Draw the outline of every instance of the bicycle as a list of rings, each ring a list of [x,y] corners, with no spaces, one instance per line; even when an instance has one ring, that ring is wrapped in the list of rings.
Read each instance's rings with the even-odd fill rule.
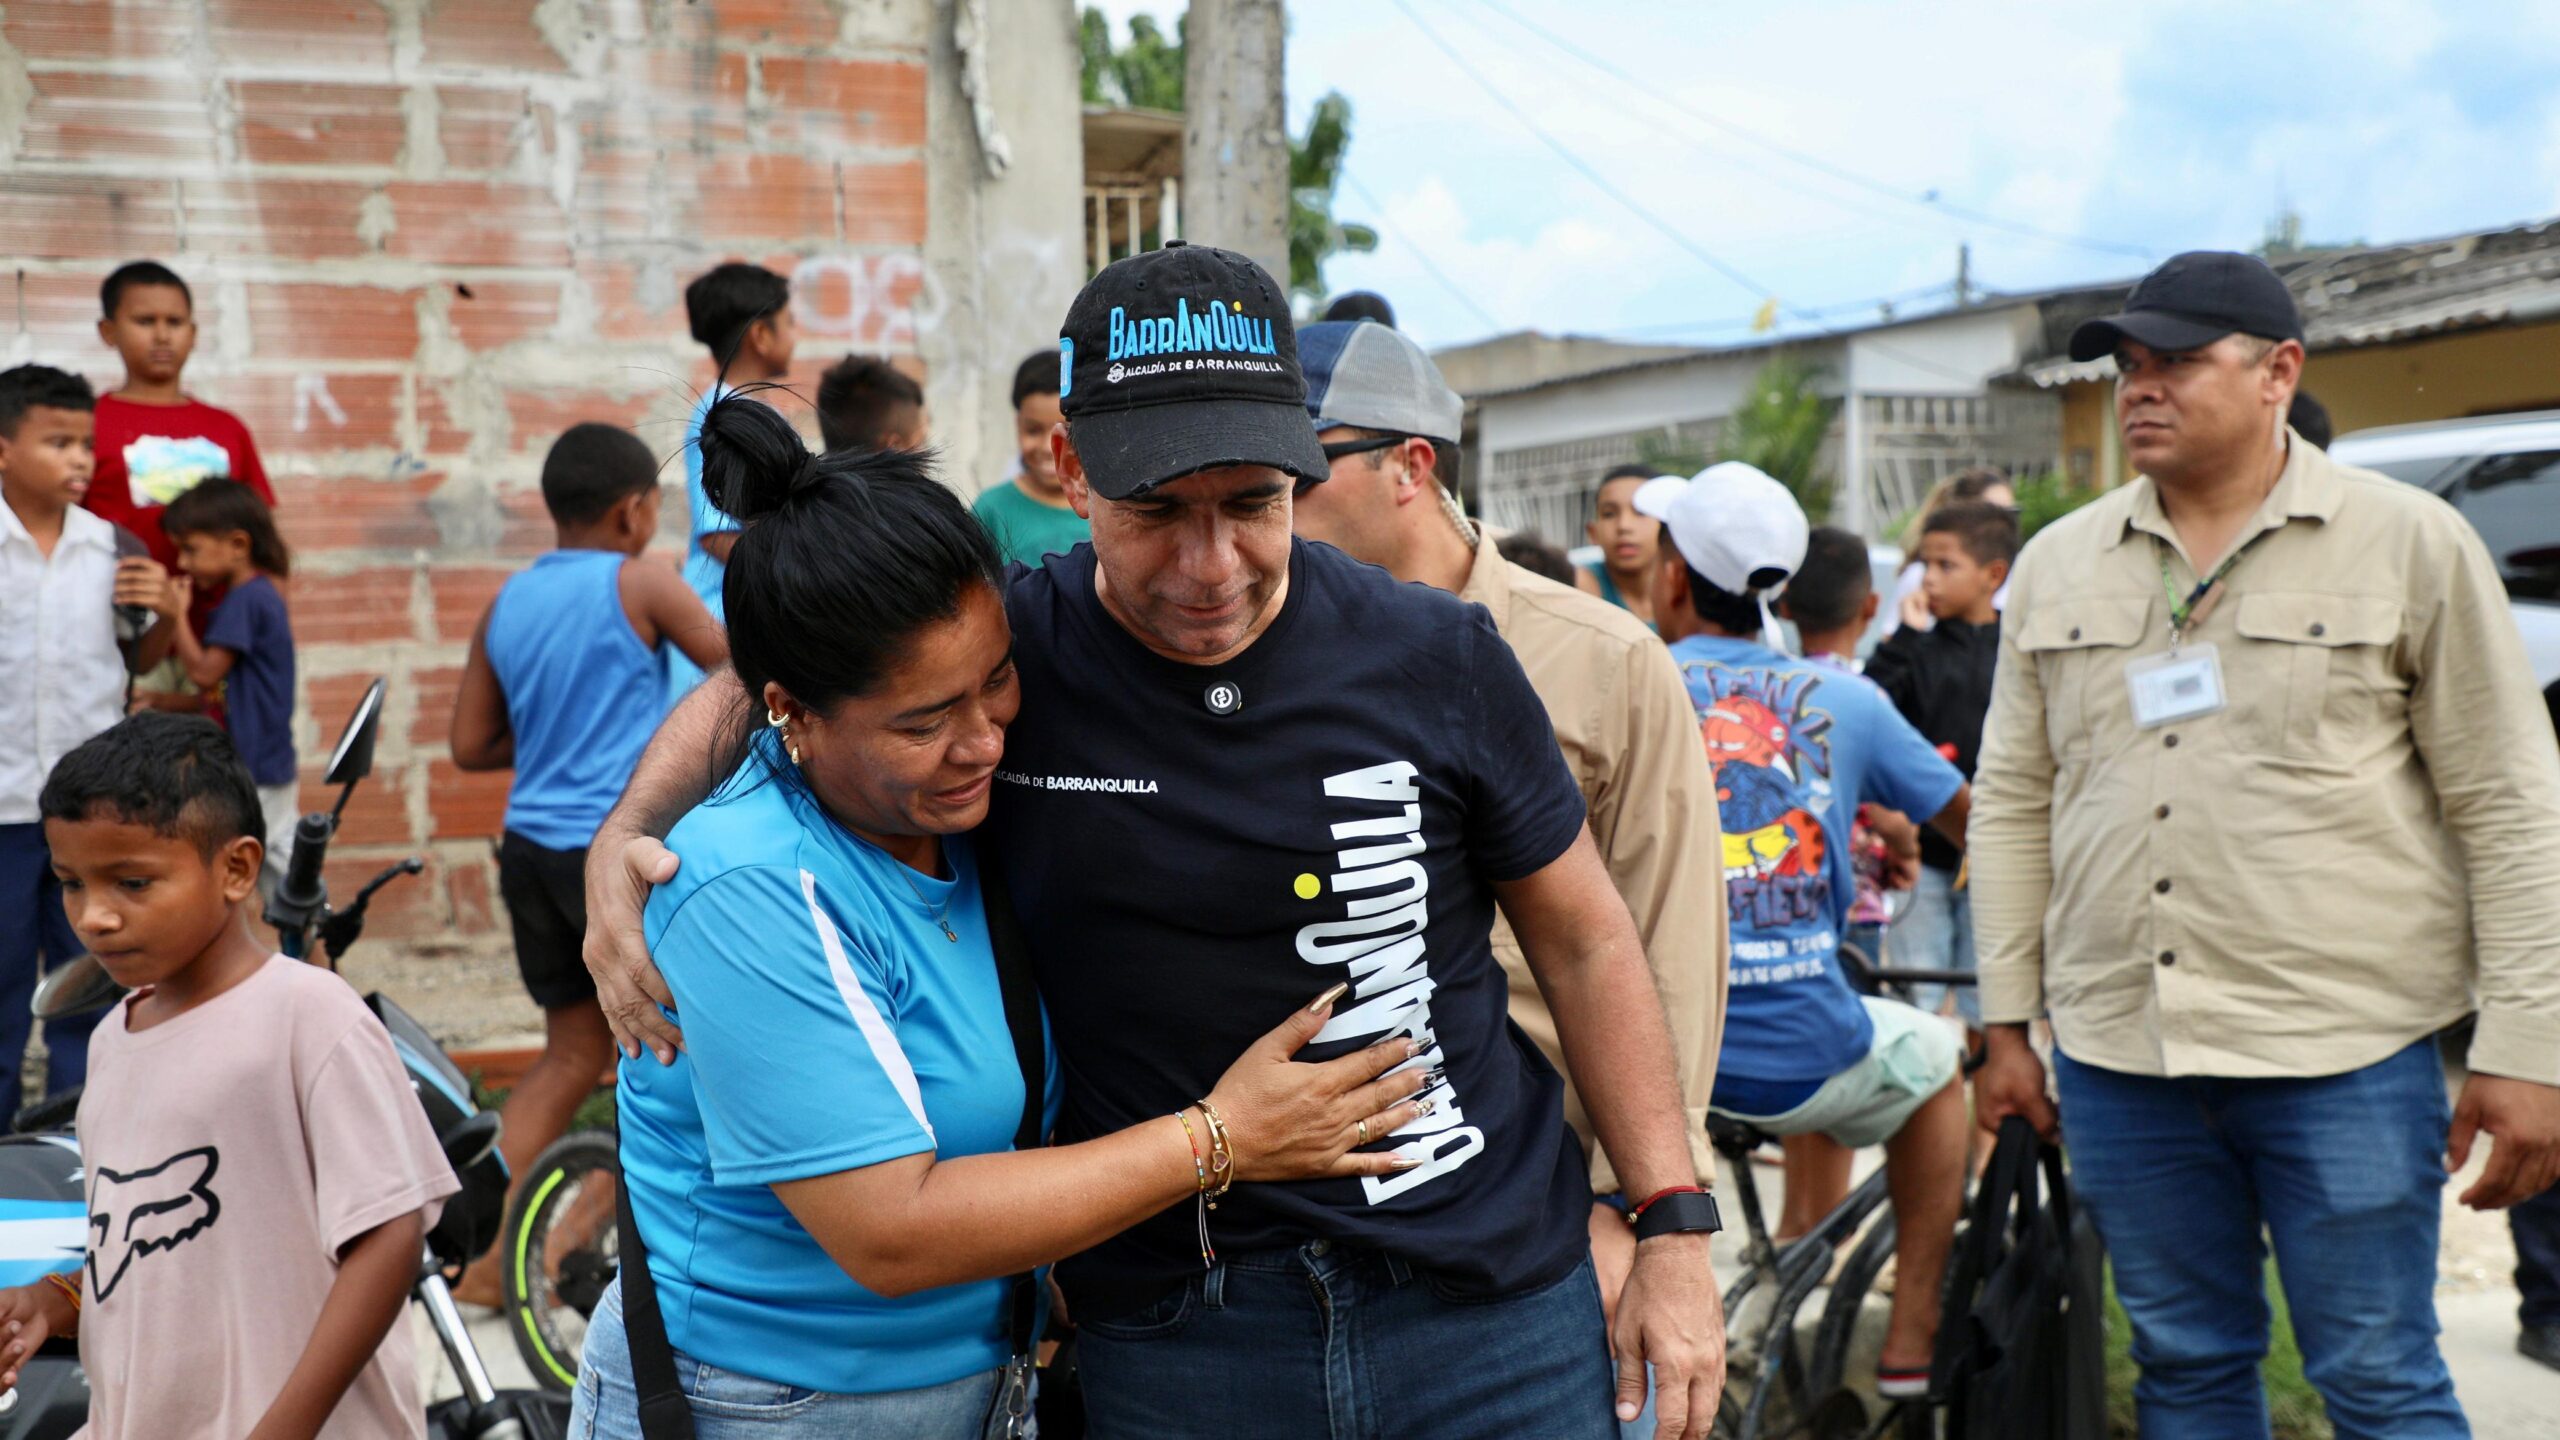
[[[511,1336],[530,1373],[543,1387],[564,1393],[574,1388],[588,1319],[618,1272],[618,1144],[613,1131],[570,1131],[539,1154],[508,1209],[498,1242],[505,1247],[501,1270],[502,1306]]]
[[[1893,1255],[1898,1234],[1884,1170],[1878,1168],[1807,1232],[1780,1246],[1769,1231],[1753,1166],[1753,1153],[1779,1138],[1741,1119],[1710,1112],[1709,1141],[1732,1169],[1746,1236],[1743,1269],[1723,1295],[1730,1355],[1735,1358],[1711,1433],[1718,1440],[1757,1440],[1765,1434],[1804,1434],[1815,1440],[1875,1440],[1897,1425],[1903,1440],[1933,1440],[1935,1411],[1927,1402],[1890,1401],[1871,1420],[1865,1400],[1843,1384],[1865,1301]],[[1972,984],[1972,971],[1880,967],[1855,945],[1843,943],[1838,953],[1853,988],[1877,993],[1922,984]],[[1798,1346],[1796,1316],[1827,1280],[1830,1289],[1809,1350]],[[1771,1296],[1765,1313],[1745,1318],[1745,1307],[1764,1291]],[[1737,1396],[1737,1374],[1744,1356],[1752,1369],[1746,1394]],[[1834,1274],[1833,1261],[1853,1236],[1857,1242]]]

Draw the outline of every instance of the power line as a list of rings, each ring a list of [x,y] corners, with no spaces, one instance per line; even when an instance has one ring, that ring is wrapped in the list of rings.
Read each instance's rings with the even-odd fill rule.
[[[1612,62],[1592,54],[1510,9],[1500,0],[1482,0],[1487,7],[1557,49],[1675,111],[1833,179],[1907,205],[2049,243],[2145,259],[2157,259],[2157,252],[2147,247],[2047,230],[1934,198],[1934,192],[1918,197],[1891,183],[1867,176],[1773,140],[1747,127],[1697,109],[1667,95]]]
[[[1828,335],[1821,313],[1779,300],[1774,290],[1761,284],[1695,242],[1652,209],[1637,201],[1533,120],[1418,14],[1406,0],[1393,0],[1396,6],[1422,34],[1482,91],[1589,182],[1672,243],[1742,287],[1763,297],[1772,307],[1815,328],[1815,335],[1791,338],[1822,338]],[[1878,341],[1869,341],[1873,348],[1912,366],[1968,385],[1981,379]]]
[[[1345,167],[1338,173],[1340,178],[1375,213],[1377,225],[1407,250],[1421,267],[1493,333],[1501,333],[1504,327],[1475,300],[1472,295],[1443,272],[1426,251],[1402,232],[1388,216],[1386,207]]]
[[[1393,0],[1396,6],[1424,35],[1426,39],[1483,90],[1486,95],[1589,182],[1683,250],[1745,290],[1764,297],[1773,297],[1775,292],[1696,243],[1668,221],[1617,186],[1532,119],[1415,12],[1407,0]]]

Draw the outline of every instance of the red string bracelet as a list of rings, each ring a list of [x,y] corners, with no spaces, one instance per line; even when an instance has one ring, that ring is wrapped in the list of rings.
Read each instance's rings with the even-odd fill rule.
[[[1654,1204],[1666,1197],[1678,1194],[1708,1194],[1704,1187],[1690,1184],[1668,1187],[1655,1193],[1629,1209],[1626,1216],[1631,1226]]]

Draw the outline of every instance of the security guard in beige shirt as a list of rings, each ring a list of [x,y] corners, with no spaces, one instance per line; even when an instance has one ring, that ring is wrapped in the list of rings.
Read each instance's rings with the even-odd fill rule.
[[[2457,512],[2423,491],[2334,463],[2282,423],[2305,364],[2299,315],[2283,282],[2254,257],[2199,252],[2172,258],[2134,288],[2123,313],[2081,326],[2073,358],[2115,357],[2123,444],[2142,477],[2047,528],[2018,562],[1977,786],[1970,854],[1989,1060],[1976,1085],[1985,1120],[2021,1113],[2050,1134],[2057,1121],[2025,1022],[2051,1018],[2062,1133],[2135,1331],[2140,1422],[2145,1435],[2265,1434],[2262,1230],[2272,1241],[2308,1374],[2340,1437],[2468,1434],[2437,1345],[2433,1298],[2441,1186],[2485,1130],[2492,1150],[2465,1203],[2505,1207],[2560,1177],[2560,762],[2490,556]],[[2479,1018],[2460,1099],[2448,1115],[2434,1033],[2473,1013]]]
[[[1698,1185],[1712,1186],[1715,1164],[1703,1130],[1723,1018],[1728,928],[1714,785],[1684,686],[1667,653],[1644,624],[1616,606],[1506,562],[1435,480],[1436,462],[1454,453],[1462,406],[1426,353],[1402,333],[1373,322],[1321,322],[1297,331],[1311,409],[1332,464],[1332,480],[1297,496],[1296,530],[1410,581],[1433,585],[1485,606],[1546,707],[1559,744],[1586,798],[1594,842],[1638,926],[1672,1029],[1687,1103]],[[1592,1151],[1594,1195],[1607,1196],[1619,1187],[1583,1113],[1550,1016],[1507,923],[1497,922],[1492,944],[1511,980],[1511,1016],[1567,1077],[1567,1117]],[[1633,1259],[1634,1240],[1618,1208],[1595,1202],[1591,1228],[1604,1298],[1611,1305]]]

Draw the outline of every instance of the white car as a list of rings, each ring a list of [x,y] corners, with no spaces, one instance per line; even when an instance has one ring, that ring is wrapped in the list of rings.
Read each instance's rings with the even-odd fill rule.
[[[2377,471],[2429,490],[2454,504],[2481,534],[2499,565],[2536,680],[2560,720],[2560,410],[2376,428],[2337,437],[2329,453],[2339,462]]]

